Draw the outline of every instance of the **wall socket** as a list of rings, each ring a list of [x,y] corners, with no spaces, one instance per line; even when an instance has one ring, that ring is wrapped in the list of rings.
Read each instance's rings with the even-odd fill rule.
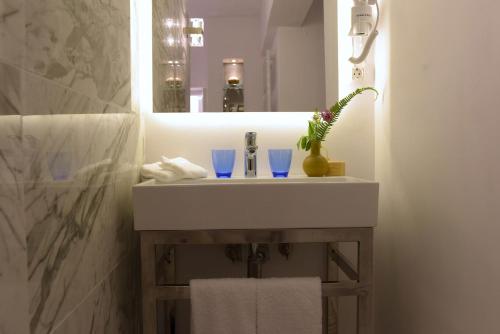
[[[355,81],[361,81],[363,80],[365,75],[364,70],[364,69],[358,66],[353,66],[352,69],[352,80]]]

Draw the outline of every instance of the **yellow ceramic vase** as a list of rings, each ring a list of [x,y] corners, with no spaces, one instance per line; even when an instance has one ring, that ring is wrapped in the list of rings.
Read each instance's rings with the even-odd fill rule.
[[[321,148],[321,142],[313,141],[311,146],[310,155],[306,157],[303,163],[303,169],[307,176],[312,177],[321,177],[326,175],[329,169],[328,160],[323,156],[322,156],[320,152]]]

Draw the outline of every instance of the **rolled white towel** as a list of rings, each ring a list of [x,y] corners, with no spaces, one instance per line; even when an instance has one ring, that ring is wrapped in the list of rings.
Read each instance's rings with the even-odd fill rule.
[[[176,181],[182,179],[182,176],[175,173],[169,170],[162,169],[160,162],[149,164],[144,164],[141,169],[141,177],[148,179],[154,179],[161,183],[171,183]]]
[[[184,158],[180,157],[170,159],[164,156],[163,155],[161,164],[161,168],[175,173],[176,174],[181,176],[181,178],[191,179],[206,178],[208,174],[207,170],[204,168],[191,162]]]

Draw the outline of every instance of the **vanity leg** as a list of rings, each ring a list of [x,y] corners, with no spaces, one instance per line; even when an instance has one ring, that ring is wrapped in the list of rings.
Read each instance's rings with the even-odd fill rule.
[[[156,286],[162,286],[175,284],[175,263],[174,246],[160,244],[155,246],[156,252]],[[175,333],[174,325],[175,319],[173,312],[172,302],[161,300],[157,300],[158,333],[163,334],[168,334]]]
[[[148,237],[147,233],[141,232],[140,242],[141,256],[141,265],[142,297],[142,312],[143,334],[157,334],[157,318],[156,297],[154,293],[155,289],[155,277],[156,279],[155,270],[155,246]]]
[[[338,334],[338,298],[334,297],[327,297],[326,300],[325,312],[326,316],[325,322],[326,324],[324,333],[328,334]],[[331,253],[332,251],[338,243],[327,243],[327,281],[338,281],[339,273],[339,269],[336,263],[332,260]]]
[[[176,283],[175,276],[175,246],[171,245],[163,245],[163,255],[164,259],[162,262],[165,284],[169,285],[173,285]],[[176,334],[176,325],[175,321],[176,317],[175,302],[174,300],[165,301],[165,328],[167,334]]]
[[[368,293],[362,296],[358,296],[357,319],[358,326],[357,329],[358,334],[374,334],[373,313],[373,288],[372,284],[373,272],[373,229],[367,229],[362,235],[358,245],[358,262],[359,282],[368,286]]]

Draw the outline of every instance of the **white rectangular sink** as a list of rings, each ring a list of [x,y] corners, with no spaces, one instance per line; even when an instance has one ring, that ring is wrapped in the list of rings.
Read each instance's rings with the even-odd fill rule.
[[[246,178],[185,180],[170,184],[161,184],[152,180],[133,186],[134,225],[136,230],[196,230],[318,228],[365,227],[373,227],[377,224],[378,204],[378,183],[350,177],[325,177],[321,178],[293,177],[284,179],[264,178]]]

